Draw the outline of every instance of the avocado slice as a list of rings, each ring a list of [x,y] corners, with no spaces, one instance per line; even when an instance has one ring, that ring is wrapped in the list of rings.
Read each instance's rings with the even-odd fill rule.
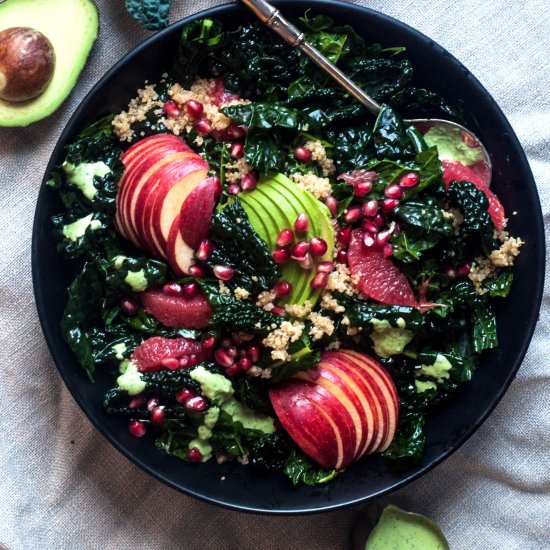
[[[285,228],[293,228],[294,222],[300,213],[305,212],[310,219],[310,226],[307,234],[298,236],[296,240],[306,240],[313,236],[321,237],[327,242],[328,248],[325,255],[315,259],[317,263],[323,261],[332,261],[334,250],[334,234],[330,219],[330,212],[326,206],[283,174],[276,174],[260,179],[256,188],[251,191],[245,191],[239,194],[239,198],[246,212],[253,227],[258,234],[268,245],[270,249],[276,248],[276,239],[281,230]],[[302,305],[307,299],[314,305],[317,301],[321,291],[317,289],[312,289],[310,283],[316,273],[315,267],[308,271],[301,268],[297,262],[292,261],[282,267],[282,278],[290,282],[293,286],[293,291],[283,302]]]
[[[31,100],[20,103],[13,103],[0,100],[0,127],[26,126],[50,115],[61,105],[73,88],[85,64],[91,49],[98,35],[99,21],[97,8],[91,0],[5,0],[0,6],[0,30],[20,26],[35,28],[44,34],[50,41],[55,52],[56,60],[52,78],[44,93]]]

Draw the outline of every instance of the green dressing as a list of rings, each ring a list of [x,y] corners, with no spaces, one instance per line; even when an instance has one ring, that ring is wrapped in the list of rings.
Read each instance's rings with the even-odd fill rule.
[[[375,351],[380,357],[387,358],[393,355],[401,354],[406,346],[413,338],[413,333],[405,328],[406,322],[401,318],[397,320],[397,327],[393,327],[387,320],[379,320],[374,318],[370,321],[374,329],[370,336]]]
[[[70,224],[65,225],[62,230],[64,237],[72,241],[75,241],[84,235],[89,226],[92,231],[99,229],[101,226],[101,222],[98,220],[92,220],[93,213],[81,218]]]
[[[124,361],[126,367],[122,375],[117,378],[117,383],[120,388],[128,392],[129,395],[136,395],[142,392],[146,388],[146,383],[142,380],[141,375],[137,368],[136,364],[131,361]],[[124,367],[121,364],[121,369]]]
[[[102,177],[111,172],[109,166],[102,162],[88,163],[82,163],[76,166],[70,163],[64,162],[63,168],[68,177],[68,181],[80,189],[84,196],[90,200],[93,200],[97,192],[97,188],[94,185],[94,177]]]
[[[141,292],[147,289],[148,281],[146,277],[143,269],[137,271],[129,271],[124,280],[135,292]]]

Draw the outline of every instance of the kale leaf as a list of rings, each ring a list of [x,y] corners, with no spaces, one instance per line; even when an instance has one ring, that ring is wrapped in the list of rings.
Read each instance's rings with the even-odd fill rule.
[[[260,470],[267,471],[279,471],[284,468],[292,449],[292,444],[287,435],[278,432],[271,434],[265,434],[261,436],[252,443],[250,451],[250,462],[252,466]]]
[[[131,16],[145,29],[155,31],[165,28],[168,24],[168,19],[171,6],[171,0],[125,0],[126,8]]]
[[[408,417],[406,422],[400,422],[395,438],[389,448],[382,455],[390,460],[397,469],[404,470],[408,469],[419,463],[421,459],[425,445],[424,418],[423,414],[413,414]]]
[[[290,479],[295,486],[303,483],[307,485],[316,485],[326,483],[332,480],[340,472],[337,470],[325,470],[311,460],[302,453],[293,449],[284,466],[284,472]]]

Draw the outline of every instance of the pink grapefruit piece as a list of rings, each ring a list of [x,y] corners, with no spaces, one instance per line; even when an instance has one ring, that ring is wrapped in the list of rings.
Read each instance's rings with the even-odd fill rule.
[[[146,312],[151,315],[165,326],[176,328],[202,329],[208,326],[210,317],[212,313],[212,309],[205,295],[200,290],[192,297],[166,295],[161,289],[152,289],[141,293],[139,297]]]
[[[139,371],[144,372],[154,372],[166,368],[162,365],[162,361],[169,358],[179,358],[190,355],[200,355],[202,351],[202,343],[193,339],[181,337],[172,339],[158,336],[154,336],[144,341],[131,355],[130,359],[135,362]]]
[[[357,288],[364,294],[372,299],[385,304],[416,307],[418,303],[411,287],[406,277],[394,264],[390,259],[384,257],[382,251],[367,249],[363,244],[363,231],[354,229],[348,252],[348,259],[351,275],[358,277]]]

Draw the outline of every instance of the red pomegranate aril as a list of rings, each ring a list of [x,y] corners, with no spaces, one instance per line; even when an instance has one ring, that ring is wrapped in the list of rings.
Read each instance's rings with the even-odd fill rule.
[[[246,349],[242,348],[239,351],[239,357],[246,357]]]
[[[460,277],[465,277],[469,275],[472,266],[470,262],[468,262],[460,266],[457,270],[457,275]]]
[[[120,307],[125,314],[129,316],[135,316],[137,313],[139,308],[137,303],[134,299],[130,298],[121,301],[120,306]]]
[[[224,281],[228,281],[232,279],[234,275],[234,269],[228,266],[215,265],[213,269],[213,272],[216,278]]]
[[[165,413],[165,407],[163,406],[157,406],[151,411],[151,415],[150,420],[151,424],[158,427],[162,426],[164,423],[166,414]]]
[[[314,278],[311,281],[310,286],[314,289],[316,289],[325,288],[328,282],[328,274],[326,273],[321,272],[316,274]]]
[[[169,118],[174,119],[179,117],[181,112],[179,106],[172,100],[168,100],[164,105],[162,110],[162,114]]]
[[[346,250],[339,250],[337,254],[336,258],[339,263],[347,264],[348,262],[348,251]]]
[[[163,359],[161,362],[162,365],[170,370],[175,370],[179,368],[180,366],[180,362],[178,358],[174,357],[170,357]]]
[[[285,247],[279,247],[273,250],[271,254],[274,261],[278,264],[285,264],[289,262],[291,257],[291,254],[289,249]]]
[[[328,246],[325,240],[319,237],[313,237],[310,239],[310,243],[309,250],[313,257],[318,257],[322,256],[327,252]]]
[[[384,245],[383,250],[383,255],[385,258],[389,257],[393,255],[393,245],[389,243],[388,243]]]
[[[282,280],[274,285],[273,290],[277,298],[281,298],[287,296],[292,292],[293,288],[292,284],[285,280]]]
[[[255,345],[253,345],[248,347],[247,351],[247,355],[252,362],[255,363],[259,360],[261,356],[261,352],[259,347]]]
[[[228,338],[230,337],[222,339],[220,343],[221,347],[226,348],[226,349],[230,347],[233,343],[233,342],[232,338]]]
[[[308,253],[304,259],[300,261],[299,262],[300,267],[305,270],[309,270],[312,269],[313,265],[313,257]]]
[[[203,118],[203,119],[198,120],[195,124],[195,129],[201,134],[207,134],[211,132],[212,130],[212,126],[209,120]]]
[[[351,239],[351,227],[342,227],[338,232],[336,237],[339,244],[346,245],[350,243]]]
[[[232,365],[233,363],[233,357],[230,356],[225,349],[219,348],[214,353],[214,358],[217,363],[221,366],[224,367],[228,367]]]
[[[362,197],[366,195],[372,191],[372,189],[373,185],[371,181],[358,181],[358,182],[354,184],[354,192],[355,196]]]
[[[185,104],[186,113],[195,118],[201,117],[204,112],[204,105],[200,102],[190,99]]]
[[[231,144],[230,150],[230,154],[231,158],[236,159],[238,159],[242,157],[244,153],[244,146],[242,142],[235,142]]]
[[[257,178],[253,173],[249,173],[243,175],[240,181],[241,186],[243,190],[252,190],[256,188],[257,184]]]
[[[206,402],[204,398],[200,396],[195,396],[197,397],[192,397],[188,399],[185,403],[186,408],[193,411],[200,412],[204,411],[206,408]]]
[[[183,295],[189,298],[192,298],[197,293],[198,289],[198,284],[194,282],[190,282],[183,285],[182,286],[182,291]]]
[[[301,146],[294,148],[294,156],[298,161],[302,163],[307,164],[312,161],[312,152],[308,149],[302,146]]]
[[[396,184],[392,184],[385,188],[384,193],[385,197],[389,198],[390,199],[398,199],[402,198],[403,194],[403,190],[400,186]]]
[[[394,231],[396,226],[395,222],[392,222],[392,223],[389,228],[385,230],[380,232],[376,235],[376,239],[377,243],[379,246],[383,246],[390,238]]]
[[[246,372],[252,367],[252,362],[249,358],[245,357],[243,357],[238,361],[237,365],[238,367],[241,371]]]
[[[245,128],[236,125],[232,122],[224,131],[224,137],[229,140],[235,140],[242,139],[246,134]]]
[[[189,267],[188,274],[192,277],[199,278],[203,278],[204,276],[204,271],[200,266],[195,264]]]
[[[179,368],[183,368],[184,369],[188,367],[189,365],[189,358],[188,356],[184,356],[179,359]]]
[[[147,402],[147,409],[148,411],[152,411],[155,407],[159,406],[159,400],[156,398],[150,398]]]
[[[348,223],[353,223],[359,220],[362,216],[361,207],[357,206],[355,206],[350,208],[345,211],[344,216],[344,220]]]
[[[297,233],[303,233],[307,232],[309,228],[310,222],[308,215],[304,212],[298,215],[294,223],[294,228]]]
[[[244,341],[242,337],[239,333],[232,333],[231,338],[231,343],[238,347],[243,345]]]
[[[199,260],[204,261],[208,259],[214,250],[214,246],[212,242],[208,239],[203,239],[200,243],[195,255]]]
[[[182,285],[176,282],[172,282],[170,283],[166,283],[163,287],[163,293],[170,296],[181,296],[182,294]]]
[[[326,273],[330,273],[334,268],[334,266],[332,262],[326,261],[325,262],[321,262],[317,265],[316,270],[317,272]]]
[[[274,305],[270,312],[278,316],[284,317],[286,316],[286,312],[284,308],[280,306],[276,305]]]
[[[305,259],[309,250],[310,246],[308,242],[304,241],[300,241],[291,248],[290,252],[291,258],[297,261],[301,261]]]
[[[201,452],[197,447],[193,447],[187,451],[187,459],[191,462],[195,463],[199,463],[202,462],[203,456]]]
[[[227,188],[227,193],[231,195],[236,195],[241,192],[241,188],[239,184],[235,183],[231,183]]]
[[[361,225],[361,228],[365,231],[372,233],[377,233],[379,228],[378,227],[373,220],[369,219],[364,219]]]
[[[131,400],[128,405],[128,408],[133,409],[140,408],[144,406],[146,402],[145,398],[141,396],[131,399]]]
[[[363,238],[363,242],[364,246],[368,248],[372,248],[376,243],[376,236],[370,233],[365,233],[364,237]]]
[[[142,421],[138,420],[131,420],[129,423],[129,433],[133,436],[138,438],[143,437],[146,433],[146,427],[144,423]]]
[[[385,198],[382,203],[382,210],[384,213],[388,213],[392,211],[399,204],[399,200],[398,200],[394,198]]]
[[[292,230],[288,228],[284,228],[278,234],[276,242],[279,247],[284,247],[294,242],[294,234]]]
[[[398,184],[402,187],[408,188],[416,186],[420,181],[420,178],[418,174],[414,172],[409,172],[411,173],[404,174],[401,178]]]
[[[327,207],[332,217],[336,216],[338,206],[338,202],[336,198],[332,196],[328,196],[325,200],[324,203]]]
[[[379,208],[378,201],[374,200],[369,200],[362,205],[362,209],[361,210],[363,215],[367,217],[375,217],[378,212]]]
[[[383,227],[385,223],[385,218],[381,215],[383,214],[377,214],[373,219],[373,221],[377,228],[379,229]]]
[[[194,392],[191,389],[187,388],[183,388],[179,390],[178,391],[175,396],[176,401],[180,404],[184,404],[187,400],[195,396]]]
[[[213,179],[213,183],[215,191],[215,195],[217,199],[223,192],[223,187],[220,178],[214,175]]]
[[[235,359],[233,358],[237,357],[238,351],[237,347],[232,345],[226,349],[226,353],[232,358]]]
[[[202,346],[204,350],[209,350],[213,348],[215,344],[216,340],[214,336],[210,336],[202,341]]]
[[[235,363],[224,369],[225,373],[229,376],[233,376],[237,375],[240,371],[240,369],[236,363]]]
[[[199,361],[197,356],[198,355],[192,354],[187,357],[188,361],[186,366],[190,367],[198,363],[198,362]]]

